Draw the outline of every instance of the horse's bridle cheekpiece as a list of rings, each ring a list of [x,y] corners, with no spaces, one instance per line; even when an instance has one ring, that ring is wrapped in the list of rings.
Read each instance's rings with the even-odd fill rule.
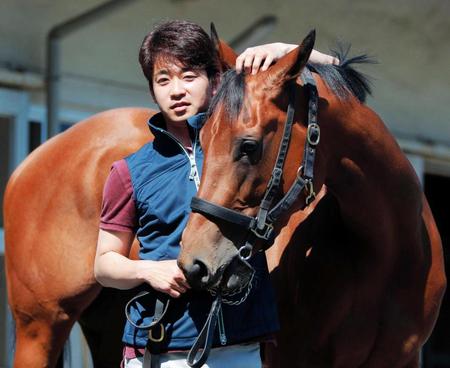
[[[258,212],[255,217],[248,216],[239,212],[213,203],[197,197],[193,197],[191,203],[192,211],[211,217],[219,219],[238,226],[249,232],[245,244],[239,248],[239,255],[242,260],[246,261],[252,256],[254,244],[257,239],[262,239],[267,245],[274,238],[273,224],[277,221],[281,214],[288,210],[294,203],[304,189],[306,193],[306,206],[314,200],[316,195],[313,186],[313,174],[316,148],[320,140],[320,128],[317,121],[318,109],[318,94],[315,81],[309,69],[305,68],[301,75],[304,85],[308,88],[309,94],[308,123],[302,163],[297,172],[296,179],[282,199],[272,208],[272,202],[279,192],[283,170],[291,136],[294,114],[295,92],[291,91],[289,95],[289,102],[283,136],[280,145],[276,162]]]

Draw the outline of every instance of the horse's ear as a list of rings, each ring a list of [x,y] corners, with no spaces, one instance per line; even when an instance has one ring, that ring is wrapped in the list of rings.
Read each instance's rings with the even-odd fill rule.
[[[219,39],[216,29],[213,23],[211,21],[211,29],[210,36],[213,43],[218,53],[219,59],[221,63],[221,71],[223,72],[227,70],[235,67],[237,55],[234,50],[223,41]]]
[[[296,48],[279,60],[273,67],[269,69],[271,78],[272,81],[277,84],[283,84],[288,81],[297,78],[307,63],[314,46],[315,40],[315,30],[311,30],[302,42],[300,46]]]

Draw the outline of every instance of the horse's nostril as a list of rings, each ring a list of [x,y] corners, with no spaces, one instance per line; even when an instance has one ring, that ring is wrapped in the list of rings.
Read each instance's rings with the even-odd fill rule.
[[[203,262],[199,260],[195,260],[193,266],[193,271],[195,275],[195,277],[205,283],[207,282],[208,276],[208,270],[206,266]]]
[[[208,284],[209,278],[209,274],[207,266],[200,260],[199,259],[195,259],[192,264],[192,265],[186,275],[188,279],[189,283],[195,287],[201,287],[207,284]]]

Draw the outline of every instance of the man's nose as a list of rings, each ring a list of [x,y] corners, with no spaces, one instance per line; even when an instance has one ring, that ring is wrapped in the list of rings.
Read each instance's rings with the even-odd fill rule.
[[[173,81],[171,91],[171,95],[175,97],[177,96],[184,95],[186,92],[185,87],[183,81],[177,78],[176,77]]]

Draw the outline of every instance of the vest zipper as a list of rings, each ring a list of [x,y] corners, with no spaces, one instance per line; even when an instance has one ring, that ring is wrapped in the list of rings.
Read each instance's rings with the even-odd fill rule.
[[[193,148],[192,152],[188,152],[184,146],[174,135],[167,131],[160,128],[155,128],[169,137],[177,143],[185,154],[189,160],[190,165],[190,169],[189,180],[194,181],[197,191],[200,184],[200,180],[198,170],[196,163],[195,156],[198,138],[198,129],[195,128],[195,136],[194,141]]]

